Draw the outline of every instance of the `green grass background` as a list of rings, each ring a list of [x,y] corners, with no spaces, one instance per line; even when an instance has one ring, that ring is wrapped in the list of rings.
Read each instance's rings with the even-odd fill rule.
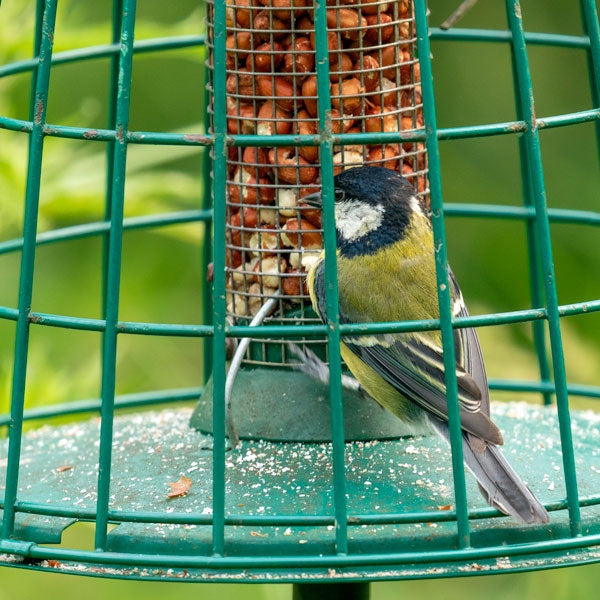
[[[121,320],[192,323],[201,322],[202,289],[200,283],[203,226],[189,224],[125,233],[120,315]],[[449,256],[472,313],[515,310],[530,307],[525,228],[522,222],[449,217],[447,224]],[[437,42],[432,44],[439,127],[514,120],[515,110],[509,48],[504,44]],[[201,132],[202,128],[203,72],[202,54],[197,48],[134,56],[131,116],[132,130]],[[105,148],[103,143],[46,138],[44,150],[39,228],[40,232],[103,218]],[[7,568],[0,571],[0,598],[35,598],[47,593],[62,598],[197,598],[290,598],[290,585],[233,585],[132,582],[56,575]],[[95,333],[33,327],[26,393],[27,407],[98,396],[100,377],[100,335]],[[445,201],[520,205],[522,199],[517,137],[499,136],[492,138],[440,143]],[[481,597],[547,599],[593,597],[600,585],[600,566],[592,565],[554,571],[457,579],[373,584],[373,598]],[[127,217],[198,208],[203,188],[200,149],[130,145],[128,153],[125,213]],[[37,251],[33,310],[96,318],[101,314],[101,240],[93,238],[40,247]],[[549,206],[598,211],[600,176],[595,126],[591,123],[540,132]],[[200,340],[122,336],[118,348],[117,393],[201,385],[202,348]],[[100,59],[53,68],[47,117],[48,123],[105,128],[109,60]],[[581,50],[529,46],[537,116],[548,116],[592,107],[586,58]],[[599,228],[553,224],[552,233],[560,304],[600,297]],[[0,240],[21,236],[26,169],[27,136],[0,129]],[[490,377],[535,379],[537,365],[530,328],[525,325],[482,328],[480,335]],[[54,51],[74,49],[110,41],[110,2],[60,1]],[[562,320],[569,382],[600,385],[600,313]],[[157,0],[141,0],[137,10],[136,39],[199,33],[203,28],[203,4],[193,0],[168,3]],[[35,1],[3,0],[0,10],[0,65],[31,57]],[[527,30],[581,35],[581,24],[578,2],[548,4],[542,0],[523,0],[523,19]],[[28,119],[30,75],[24,74],[0,80],[0,115]],[[9,407],[14,322],[0,320],[0,403],[4,413]],[[504,1],[479,2],[459,26],[506,29]],[[0,305],[15,307],[17,302],[19,254],[0,255]],[[459,1],[430,0],[431,22],[437,26]],[[71,531],[67,540],[74,546],[82,544],[88,533]],[[597,402],[574,398],[573,407],[597,409]],[[513,394],[500,394],[500,398],[519,399]]]

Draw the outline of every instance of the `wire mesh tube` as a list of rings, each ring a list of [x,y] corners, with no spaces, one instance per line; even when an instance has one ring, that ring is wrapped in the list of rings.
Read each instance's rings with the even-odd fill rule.
[[[304,281],[305,273],[323,250],[321,212],[302,203],[302,197],[320,188],[319,121],[316,55],[315,9],[307,0],[229,0],[226,5],[226,109],[228,134],[245,138],[243,142],[229,147],[227,157],[227,314],[243,325],[257,312],[266,298],[276,293],[281,295],[276,319],[304,322],[315,320],[305,306],[308,297]],[[355,134],[374,134],[368,143],[344,141],[333,148],[334,173],[362,164],[381,165],[401,172],[415,184],[423,201],[427,201],[426,156],[423,142],[388,142],[382,135],[423,128],[419,65],[416,56],[416,42],[412,4],[406,0],[392,2],[381,0],[348,5],[329,2],[326,12],[331,111],[327,116],[327,134],[344,134],[348,141]],[[208,45],[212,55],[215,31],[214,6],[209,2],[208,21]],[[250,362],[266,361],[266,353],[253,353]],[[224,108],[213,105],[213,112]]]

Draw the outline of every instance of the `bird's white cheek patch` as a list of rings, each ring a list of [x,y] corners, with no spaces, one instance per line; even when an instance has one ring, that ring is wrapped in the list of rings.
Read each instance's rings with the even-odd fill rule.
[[[423,211],[421,206],[418,200],[415,196],[411,196],[410,199],[410,206],[412,211],[420,215],[423,215]]]
[[[336,227],[342,238],[348,241],[353,241],[362,237],[377,229],[382,224],[385,210],[382,205],[373,205],[357,200],[349,200],[342,202],[338,202],[335,207],[335,213]]]

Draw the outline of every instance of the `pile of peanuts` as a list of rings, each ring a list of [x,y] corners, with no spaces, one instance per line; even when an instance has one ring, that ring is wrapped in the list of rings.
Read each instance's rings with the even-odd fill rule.
[[[227,223],[228,314],[237,318],[256,314],[266,297],[278,292],[292,303],[306,300],[305,273],[321,253],[322,239],[320,212],[302,202],[302,198],[320,188],[319,146],[282,147],[265,145],[228,148]],[[266,136],[277,134],[318,134],[318,99],[315,63],[316,38],[312,0],[226,0],[227,133]],[[327,34],[330,82],[332,132],[345,134],[406,131],[423,127],[419,65],[415,55],[415,39],[411,0],[327,0]],[[391,144],[341,145],[334,148],[334,172],[365,164],[381,166],[402,172],[415,186],[424,202],[427,189],[425,146],[411,141]],[[214,39],[209,5],[209,48]]]

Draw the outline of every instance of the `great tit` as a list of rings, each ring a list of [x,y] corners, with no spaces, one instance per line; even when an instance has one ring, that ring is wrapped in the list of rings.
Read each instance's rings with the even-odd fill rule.
[[[340,323],[388,322],[439,318],[433,235],[430,221],[416,197],[414,189],[405,178],[392,170],[376,167],[358,167],[343,171],[334,178],[334,211],[337,239],[337,268]],[[441,333],[436,331],[342,336],[341,355],[347,366],[369,395],[399,418],[415,426],[416,430],[432,429],[449,443],[448,414]],[[521,523],[547,523],[549,514],[508,463],[498,447],[503,444],[502,434],[490,418],[489,390],[477,332],[471,328],[456,328],[454,332],[454,345],[464,461],[479,483],[479,488],[488,503]],[[323,321],[327,321],[323,254],[307,274],[307,284],[314,309]],[[469,315],[460,290],[452,271],[448,269],[453,317]],[[303,198],[307,204],[320,205],[321,199],[319,193]]]

